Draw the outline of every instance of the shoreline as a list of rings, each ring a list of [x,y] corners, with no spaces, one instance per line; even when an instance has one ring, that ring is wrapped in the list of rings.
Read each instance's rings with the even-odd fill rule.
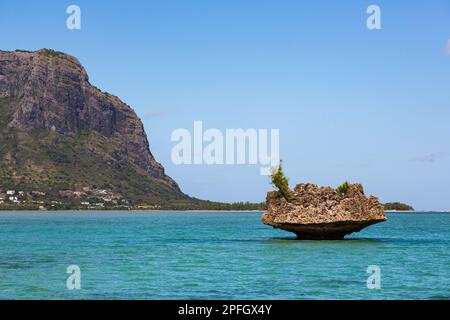
[[[17,210],[11,209],[0,209],[0,215],[4,212],[38,212],[47,213],[70,212],[95,212],[99,213],[106,212],[110,213],[115,212],[128,212],[133,213],[137,212],[160,213],[166,212],[171,213],[187,213],[185,212],[194,213],[211,213],[215,212],[244,213],[246,212],[251,213],[261,213],[266,210],[209,210],[193,209],[189,210],[167,209],[129,209],[131,210],[123,209],[76,209],[54,210],[45,210],[21,209]],[[404,213],[417,214],[450,214],[450,211],[434,211],[430,210],[424,211],[403,211],[389,210],[384,213],[400,214]]]
[[[195,210],[197,209],[189,210],[172,210],[168,209],[160,210],[150,209],[148,210],[144,209],[140,210],[138,209],[126,210],[112,209],[110,210],[106,209],[102,210],[88,209],[83,210],[81,209],[75,209],[71,210],[69,209],[67,210],[0,210],[0,214],[3,212],[39,212],[46,213],[69,212],[110,212],[131,212],[129,213],[138,212],[149,212],[153,213],[164,212],[176,213],[193,212],[205,213],[210,212],[231,212],[229,213],[238,212],[246,212],[253,213],[258,212],[262,212],[265,210]]]

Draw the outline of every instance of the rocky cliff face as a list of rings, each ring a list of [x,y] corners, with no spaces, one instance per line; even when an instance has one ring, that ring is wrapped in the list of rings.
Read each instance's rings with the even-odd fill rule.
[[[299,239],[341,239],[346,235],[360,230],[370,225],[385,221],[384,209],[375,196],[365,197],[362,185],[358,184],[350,184],[344,195],[332,187],[319,187],[313,184],[298,184],[292,192],[292,201],[288,202],[276,191],[267,193],[267,202],[268,210],[263,214],[262,221],[268,225],[295,233]]]
[[[73,152],[82,153],[92,159],[98,158],[112,169],[124,168],[145,176],[177,193],[181,193],[177,183],[166,175],[163,168],[154,158],[150,151],[148,141],[142,123],[131,108],[116,97],[101,91],[89,83],[88,75],[78,60],[70,55],[45,49],[34,52],[17,51],[13,52],[0,51],[0,110],[3,114],[0,120],[2,134],[12,139],[0,141],[3,145],[3,154],[0,154],[0,159],[9,171],[4,179],[26,180],[22,173],[32,171],[29,167],[34,167],[35,172],[52,171],[45,159],[54,161],[51,149],[44,155],[33,147],[33,143],[45,149],[50,144],[54,144],[56,150],[66,141],[68,146],[71,141],[75,143],[82,141],[83,145]],[[43,156],[36,159],[18,159],[25,143],[28,143],[33,152]],[[76,161],[68,157],[73,166],[90,164],[83,164],[83,159]],[[121,184],[128,185],[127,177],[122,177]],[[42,137],[36,142],[36,136]],[[40,144],[47,142],[46,147]]]

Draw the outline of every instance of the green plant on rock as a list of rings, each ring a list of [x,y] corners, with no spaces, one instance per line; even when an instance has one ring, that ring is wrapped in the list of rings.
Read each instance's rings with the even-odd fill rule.
[[[350,185],[347,181],[343,183],[343,184],[338,187],[337,186],[337,190],[340,194],[345,195],[346,195],[350,186]]]
[[[285,177],[283,170],[282,163],[280,160],[280,164],[272,169],[271,180],[271,184],[278,189],[279,193],[288,201],[292,201],[292,197],[291,192],[289,188],[289,181],[287,177]]]

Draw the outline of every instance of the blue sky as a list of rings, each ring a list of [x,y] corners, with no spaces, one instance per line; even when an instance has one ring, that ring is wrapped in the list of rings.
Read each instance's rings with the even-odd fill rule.
[[[192,129],[194,120],[202,120],[205,128],[280,128],[281,157],[292,186],[302,181],[335,186],[346,180],[363,183],[367,193],[379,196],[382,201],[400,201],[410,203],[418,209],[450,210],[450,56],[445,52],[450,36],[450,1],[437,0],[427,1],[287,1],[242,0],[220,1],[50,1],[19,1],[0,2],[0,50],[52,48],[77,56],[85,67],[93,84],[116,95],[133,107],[144,122],[152,152],[186,193],[199,198],[222,201],[263,201],[270,187],[268,178],[259,175],[259,166],[213,166],[175,165],[171,162],[170,153],[174,143],[170,141],[171,132],[178,128]],[[82,14],[82,30],[66,29],[66,7],[72,4],[80,6]],[[366,9],[372,3],[381,7],[382,30],[368,30]]]

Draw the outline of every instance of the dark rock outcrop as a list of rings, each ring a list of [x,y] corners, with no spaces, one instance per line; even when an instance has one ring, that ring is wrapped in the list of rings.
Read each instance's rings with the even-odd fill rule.
[[[26,177],[20,175],[29,169],[29,175],[36,176],[36,172],[51,173],[62,162],[54,161],[51,165],[46,161],[61,143],[72,137],[74,142],[81,141],[77,138],[87,132],[96,135],[97,141],[85,140],[80,148],[70,152],[80,154],[79,150],[93,161],[98,158],[112,168],[128,168],[121,176],[127,175],[130,170],[166,187],[182,195],[177,183],[164,173],[164,168],[154,158],[150,151],[148,141],[141,121],[132,109],[115,96],[101,91],[89,83],[88,75],[83,67],[75,57],[48,49],[42,49],[34,52],[22,51],[9,52],[0,50],[0,107],[3,114],[0,120],[3,137],[14,136],[14,141],[1,141],[0,146],[4,145],[3,152],[0,156],[4,170],[9,170],[5,179],[15,179],[23,184]],[[38,132],[48,132],[54,134],[45,136],[49,144],[54,144],[52,149],[44,155],[39,149],[43,150],[47,145],[37,145],[43,141],[35,141]],[[29,141],[28,152],[39,155],[29,159],[19,159],[19,153],[25,154],[24,144]],[[130,185],[125,176],[120,183],[126,186]],[[68,157],[67,161],[75,165],[74,157]],[[61,175],[69,169],[66,168],[57,174]],[[84,164],[89,167],[89,162]],[[34,138],[33,143],[29,142]]]
[[[33,52],[0,52],[0,97],[14,97],[18,99],[15,112],[8,126],[22,130],[43,129],[54,131],[63,134],[75,133],[85,129],[92,129],[104,135],[117,137],[121,139],[124,150],[132,162],[147,172],[153,177],[178,190],[177,184],[169,177],[165,175],[163,167],[155,160],[149,149],[149,144],[142,123],[133,110],[116,97],[101,91],[89,83],[87,74],[83,67],[76,58],[66,54],[46,49]]]
[[[350,184],[344,195],[330,187],[319,187],[313,184],[298,184],[292,192],[292,200],[288,203],[277,191],[269,192],[266,200],[268,209],[262,216],[262,223],[281,229],[295,233],[299,239],[312,240],[343,239],[345,235],[358,231],[370,225],[385,221],[384,209],[375,196],[365,197],[362,185],[358,184]]]

